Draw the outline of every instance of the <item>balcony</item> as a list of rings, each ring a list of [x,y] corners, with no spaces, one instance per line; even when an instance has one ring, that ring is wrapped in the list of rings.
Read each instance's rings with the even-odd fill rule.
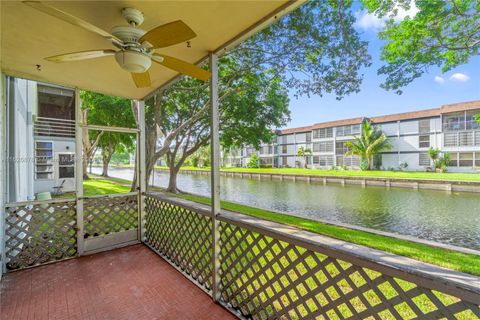
[[[138,214],[137,197],[132,194],[83,198],[84,218],[79,220],[75,201],[61,200],[7,204],[6,260],[8,269],[16,270],[57,261],[61,262],[7,274],[2,282],[2,310],[8,319],[24,318],[31,314],[38,318],[123,318],[150,319],[154,317],[168,318],[227,319],[235,315],[241,318],[262,319],[298,319],[319,317],[327,319],[368,318],[391,319],[418,318],[476,319],[480,314],[478,303],[480,297],[479,278],[387,253],[304,231],[291,227],[223,210],[214,220],[210,207],[158,193],[146,193],[144,213]],[[105,252],[76,258],[82,248],[90,253]],[[107,247],[98,246],[101,240],[106,240]],[[216,297],[216,305],[210,296]]]

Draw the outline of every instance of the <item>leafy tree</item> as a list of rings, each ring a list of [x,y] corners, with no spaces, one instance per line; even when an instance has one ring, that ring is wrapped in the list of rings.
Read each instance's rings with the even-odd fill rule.
[[[270,142],[273,136],[272,127],[279,127],[285,125],[289,117],[287,92],[278,81],[272,81],[267,74],[247,69],[238,74],[238,68],[243,67],[229,56],[225,56],[220,59],[219,69],[220,79],[219,83],[220,135],[222,145],[226,148],[246,144],[257,146],[263,142]],[[208,86],[193,79],[184,77],[168,90],[163,93],[162,114],[160,121],[159,130],[164,136],[180,127],[179,133],[174,137],[171,145],[166,151],[170,172],[168,192],[180,192],[175,184],[178,171],[188,158],[210,143],[209,95]],[[194,117],[198,117],[193,121],[188,121]]]
[[[437,160],[440,152],[441,151],[437,148],[430,147],[428,150],[428,154],[433,163]]]
[[[247,164],[247,167],[250,168],[259,168],[260,166],[259,162],[261,161],[256,153],[252,153],[254,154],[251,154],[250,158]]]
[[[296,155],[303,158],[304,166],[304,168],[307,168],[307,157],[312,155],[312,151],[308,148],[306,148],[303,146],[301,146],[298,151]]]
[[[116,127],[128,127],[132,128],[136,125],[132,111],[131,104],[128,99],[120,98],[87,91],[81,91],[83,122],[92,125],[98,125]],[[83,130],[84,155],[83,162],[84,179],[88,178],[87,171],[88,164],[99,147],[102,152],[103,170],[102,175],[108,176],[108,165],[114,152],[122,151],[131,152],[133,148],[135,140],[135,136],[124,133]]]
[[[350,149],[345,153],[348,155],[355,155],[360,156],[362,162],[366,161],[367,165],[365,169],[370,170],[372,166],[372,160],[374,155],[382,152],[383,151],[391,149],[391,145],[388,140],[386,136],[378,127],[373,125],[369,121],[365,121],[362,123],[360,136],[355,137],[353,141],[349,141],[344,144]]]
[[[381,18],[387,18],[386,27],[379,34],[379,38],[387,42],[382,49],[381,59],[387,63],[378,70],[379,75],[387,75],[382,87],[388,90],[394,90],[398,93],[402,92],[401,88],[405,86],[426,72],[430,66],[439,66],[444,73],[460,65],[468,63],[471,57],[479,55],[480,51],[480,0],[434,0],[430,1],[420,0],[363,0],[364,5],[370,13],[374,14]],[[408,9],[415,6],[418,10],[414,17],[409,17],[397,23],[393,18],[397,15],[399,9]]]
[[[210,147],[211,146],[207,145],[200,148],[191,156],[187,159],[194,167],[208,167],[210,166],[211,156],[211,152]]]
[[[367,51],[367,43],[360,40],[358,32],[353,28],[354,19],[351,1],[333,0],[331,1],[312,1],[308,2],[259,33],[224,54],[219,61],[220,96],[222,143],[225,147],[244,144],[258,145],[272,135],[271,128],[282,126],[288,117],[286,87],[293,91],[297,96],[330,93],[340,99],[349,94],[359,91],[363,76],[361,69],[371,64],[371,58]],[[151,173],[154,162],[172,150],[182,140],[176,136],[190,134],[188,139],[196,139],[195,143],[190,142],[186,151],[179,147],[176,151],[180,154],[192,152],[187,150],[201,141],[209,141],[206,137],[207,131],[202,131],[202,137],[192,131],[194,127],[199,128],[209,124],[206,118],[209,109],[208,96],[208,84],[185,78],[170,87],[159,91],[146,103],[147,122],[146,127],[147,151],[146,157],[147,179]],[[191,112],[182,112],[182,117],[171,117],[172,102],[176,99],[178,109],[187,108]],[[168,124],[164,121],[174,121]],[[186,100],[189,95],[191,101]]]

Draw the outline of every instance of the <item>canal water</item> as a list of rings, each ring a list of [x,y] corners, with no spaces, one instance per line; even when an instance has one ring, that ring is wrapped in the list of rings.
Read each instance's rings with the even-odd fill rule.
[[[221,176],[221,199],[266,209],[285,212],[292,215],[314,219],[345,223],[455,245],[480,250],[480,195],[475,193],[449,193],[445,191],[427,190],[415,190],[404,188],[389,188],[370,186],[364,188],[360,186],[314,183],[299,181],[256,180]],[[178,187],[183,191],[206,196],[210,196],[210,175],[178,174]],[[132,180],[134,170],[125,168],[110,168],[110,176]],[[168,183],[168,172],[156,172],[153,181],[155,186],[166,187]],[[93,172],[100,172],[101,168],[93,168]]]

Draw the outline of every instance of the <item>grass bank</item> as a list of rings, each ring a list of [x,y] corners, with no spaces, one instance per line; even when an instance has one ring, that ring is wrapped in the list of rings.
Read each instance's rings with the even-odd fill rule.
[[[374,170],[369,171],[351,170],[329,170],[313,169],[291,168],[222,168],[221,171],[228,172],[260,173],[273,174],[279,174],[314,175],[338,177],[382,178],[393,179],[433,180],[463,181],[466,182],[480,182],[480,173],[454,173],[420,172],[398,171]],[[198,168],[190,166],[184,166],[182,170],[210,170],[210,168]],[[167,166],[155,166],[159,169],[167,169]]]
[[[312,232],[357,244],[407,257],[455,270],[480,276],[480,256],[462,253],[418,243],[375,234],[363,231],[355,230],[307,219],[261,209],[235,203],[225,201],[221,201],[221,208],[268,220],[293,226]],[[186,194],[175,195],[188,200],[210,205],[210,198],[196,195]]]

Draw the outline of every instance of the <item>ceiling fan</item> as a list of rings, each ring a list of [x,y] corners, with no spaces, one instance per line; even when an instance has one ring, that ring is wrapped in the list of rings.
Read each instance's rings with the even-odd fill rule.
[[[111,33],[105,31],[75,16],[39,1],[23,1],[28,5],[49,15],[97,34],[111,41],[118,50],[107,49],[76,52],[47,57],[46,60],[54,62],[66,62],[98,58],[108,56],[114,56],[119,66],[130,73],[136,86],[140,88],[151,86],[150,76],[148,71],[153,61],[168,68],[204,81],[209,79],[211,75],[208,71],[182,60],[162,54],[156,53],[155,49],[162,48],[185,42],[197,36],[183,21],[179,20],[158,26],[147,32],[137,27],[145,20],[142,12],[133,8],[123,8],[122,15],[129,25],[123,26],[116,26],[112,28]]]

